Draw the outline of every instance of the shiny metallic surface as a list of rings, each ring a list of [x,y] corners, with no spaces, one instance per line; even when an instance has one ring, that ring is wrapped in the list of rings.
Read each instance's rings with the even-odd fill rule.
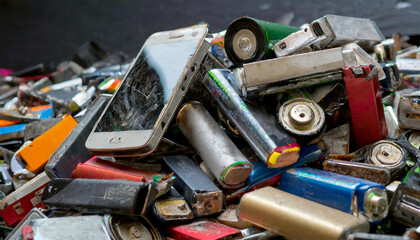
[[[370,160],[373,164],[381,166],[385,166],[390,168],[395,167],[399,165],[403,159],[403,152],[401,148],[397,145],[392,142],[386,141],[380,141],[375,144],[372,149],[370,156]]]
[[[244,195],[240,202],[239,209],[241,218],[258,226],[274,232],[283,236],[287,239],[345,239],[350,233],[357,232],[369,232],[369,223],[357,217],[326,206],[317,203],[282,191],[271,187],[266,187],[251,192]]]
[[[312,101],[304,98],[296,98],[288,101],[283,104],[280,108],[278,114],[279,122],[285,129],[287,131],[295,135],[304,137],[307,136],[311,136],[315,135],[320,132],[323,128],[325,123],[325,116],[324,112],[319,105]]]
[[[388,203],[386,191],[382,189],[376,188],[370,188],[365,194],[365,198],[363,206],[364,210],[362,214],[368,219],[376,220],[380,220],[384,218],[388,215]]]
[[[255,52],[257,45],[257,41],[255,36],[250,30],[246,29],[241,29],[234,35],[233,42],[233,49],[235,53],[239,58],[244,59],[244,60],[252,57]]]

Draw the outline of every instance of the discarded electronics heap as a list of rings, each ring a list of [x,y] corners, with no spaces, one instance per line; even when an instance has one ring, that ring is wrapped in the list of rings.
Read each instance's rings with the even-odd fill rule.
[[[1,234],[9,239],[279,239],[420,239],[420,48],[407,43],[404,35],[385,39],[375,23],[369,19],[327,15],[299,28],[285,26],[248,17],[235,19],[225,31],[209,35],[207,24],[156,33],[147,39],[136,58],[132,61],[123,53],[109,54],[92,41],[81,46],[72,61],[61,63],[56,71],[51,72],[42,64],[14,72],[1,68],[0,150],[2,154],[0,191]]]

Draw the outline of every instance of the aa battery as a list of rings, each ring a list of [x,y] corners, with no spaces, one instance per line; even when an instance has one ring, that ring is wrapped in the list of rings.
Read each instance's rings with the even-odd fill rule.
[[[245,63],[253,62],[271,57],[273,55],[272,46],[278,41],[299,30],[299,28],[268,22],[248,17],[242,17],[233,21],[228,28],[225,35],[225,50],[230,60],[238,67]]]
[[[201,157],[218,181],[228,186],[235,186],[244,182],[245,182],[252,170],[252,165],[229,138],[202,105],[198,102],[190,102],[183,105],[177,116],[177,123],[182,132]]]
[[[296,98],[288,101],[281,105],[278,111],[278,120],[280,124],[285,130],[287,132],[300,141],[306,143],[319,141],[322,134],[325,130],[325,115],[323,109],[317,104],[313,101],[305,98]]]
[[[271,187],[266,187],[246,194],[242,197],[239,207],[240,217],[244,220],[281,235],[289,239],[345,239],[350,234],[354,232],[369,232],[369,223],[366,221],[351,215],[306,199],[282,191]]]
[[[302,167],[289,170],[283,173],[280,180],[279,189],[286,192],[299,196],[342,211],[356,215],[371,222],[375,222],[381,220],[387,216],[388,210],[388,202],[384,185],[361,179],[306,167]]]
[[[346,87],[351,115],[352,127],[357,148],[359,148],[369,144],[386,138],[388,134],[384,114],[384,110],[382,104],[382,100],[380,92],[377,72],[369,66],[365,66],[361,67],[349,68],[347,67],[343,68],[343,75]],[[371,120],[375,118],[375,122]]]
[[[254,169],[248,178],[246,182],[246,187],[242,188],[227,196],[226,197],[226,202],[229,203],[239,199],[242,195],[250,191],[264,187],[269,186],[278,187],[280,176],[283,172],[291,168],[296,167],[303,166],[303,165],[314,161],[320,158],[323,154],[316,143],[310,145],[302,145],[299,155],[299,159],[291,165],[285,167],[279,168],[270,168],[265,164],[261,162],[253,162]]]
[[[194,214],[188,204],[182,196],[177,192],[175,188],[172,187],[169,192],[162,196],[158,198],[155,202],[153,206],[153,212],[155,217],[159,220],[165,223],[175,223],[193,219],[194,218]]]
[[[324,160],[323,166],[324,164],[324,170],[327,171],[343,175],[346,175],[363,179],[382,184],[387,186],[391,181],[390,170],[382,166],[378,166],[371,164],[362,163],[336,160],[332,159]]]
[[[277,168],[286,166],[294,163],[298,159],[300,147],[292,137],[288,136],[285,132],[278,128],[271,127],[276,124],[270,123],[266,121],[265,128],[271,125],[270,132],[266,132],[262,125],[254,116],[242,99],[235,91],[229,82],[228,78],[232,78],[231,71],[222,69],[210,70],[203,80],[204,85],[214,98],[217,104],[222,111],[236,127],[244,138],[252,148],[260,159],[270,167]],[[262,114],[260,110],[254,108],[259,117]],[[270,118],[271,117],[266,115],[259,119]]]
[[[200,169],[192,160],[185,156],[179,155],[180,156],[163,157],[164,162],[169,171],[174,173],[176,177],[174,188],[181,194],[191,207],[194,212],[195,216],[205,216],[221,212],[223,205],[223,192],[215,186],[215,185]]]
[[[141,215],[145,214],[147,209],[152,205],[156,197],[158,191],[155,183],[149,183],[118,180],[79,179],[71,179],[64,178],[60,179],[53,179],[45,189],[42,196],[42,201],[44,205],[63,209],[96,210],[102,213],[112,213],[126,215]]]

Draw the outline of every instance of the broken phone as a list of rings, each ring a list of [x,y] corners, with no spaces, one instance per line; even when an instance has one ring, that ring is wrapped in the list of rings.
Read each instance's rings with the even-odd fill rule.
[[[86,148],[96,155],[109,156],[141,156],[149,154],[155,149],[168,126],[175,112],[188,89],[190,82],[198,71],[210,45],[205,39],[208,29],[206,25],[197,25],[191,27],[168,31],[155,33],[148,38],[137,56],[133,61],[130,68],[116,92],[94,127],[86,142]]]

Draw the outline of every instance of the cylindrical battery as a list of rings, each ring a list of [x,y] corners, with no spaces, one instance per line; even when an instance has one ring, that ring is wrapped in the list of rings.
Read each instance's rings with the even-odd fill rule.
[[[306,199],[282,191],[271,187],[266,187],[245,194],[241,199],[239,206],[239,215],[241,219],[281,235],[288,239],[346,239],[349,234],[355,232],[369,232],[369,222],[351,215]]]
[[[279,188],[281,190],[319,203],[339,210],[356,215],[371,222],[376,222],[386,217],[388,212],[388,203],[385,188],[383,185],[362,179],[343,175],[320,170],[306,167],[301,167],[288,170],[282,174],[280,181]]]
[[[225,37],[225,50],[230,60],[238,67],[242,66],[242,64],[256,61],[268,58],[272,54],[274,53],[272,49],[273,45],[284,38],[300,29],[295,27],[280,25],[280,24],[268,22],[248,17],[242,17],[233,21],[228,28]]]
[[[218,181],[226,185],[237,185],[246,181],[253,169],[252,165],[223,131],[202,105],[198,102],[190,102],[183,105],[177,116],[177,123],[182,132],[189,142],[197,151],[200,156],[209,168]]]
[[[406,151],[394,142],[392,141],[383,140],[372,144],[369,149],[367,158],[367,162],[378,166],[382,166],[387,168],[391,171],[391,175],[392,175],[394,179],[399,176],[403,169],[406,164],[407,155],[407,151]]]
[[[204,85],[214,98],[217,104],[222,111],[236,127],[244,138],[262,161],[266,163],[269,167],[277,168],[287,166],[296,162],[299,156],[300,147],[293,138],[289,136],[280,128],[276,128],[276,131],[267,133],[258,120],[256,119],[242,99],[235,91],[229,82],[228,78],[232,76],[230,70],[220,69],[214,69],[209,71],[203,81]],[[273,139],[271,134],[275,135],[276,142]]]
[[[321,136],[325,129],[325,115],[323,109],[317,104],[313,101],[305,98],[294,98],[282,104],[279,109],[278,114],[278,120],[280,124],[285,130],[287,132],[297,139],[302,142],[310,142],[314,143],[317,139],[319,142]]]

